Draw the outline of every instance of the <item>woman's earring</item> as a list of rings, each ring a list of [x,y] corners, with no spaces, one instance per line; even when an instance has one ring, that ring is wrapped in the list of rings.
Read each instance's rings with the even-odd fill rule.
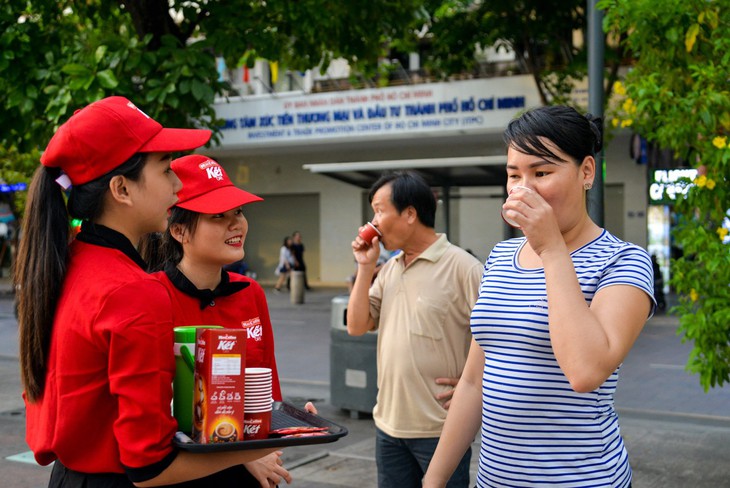
[[[584,188],[586,191],[591,189],[592,187],[592,183],[590,183],[586,182],[585,184],[584,182]]]

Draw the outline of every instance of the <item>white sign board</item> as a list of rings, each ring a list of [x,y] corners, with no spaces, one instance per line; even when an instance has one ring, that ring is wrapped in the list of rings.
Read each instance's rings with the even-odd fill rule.
[[[313,94],[276,94],[264,97],[243,97],[227,102],[216,102],[216,115],[225,121],[222,133],[222,148],[273,145],[292,143],[356,140],[375,138],[436,134],[441,135],[502,131],[510,120],[523,110],[541,105],[531,76],[516,76],[360,90],[353,90]]]

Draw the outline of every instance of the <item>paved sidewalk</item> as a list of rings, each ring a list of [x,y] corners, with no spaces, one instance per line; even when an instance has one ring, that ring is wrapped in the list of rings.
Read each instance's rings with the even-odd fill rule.
[[[649,321],[622,368],[616,403],[634,475],[633,488],[730,488],[730,387],[703,392],[696,377],[684,372],[684,364],[691,348],[689,344],[682,344],[676,333],[678,319],[660,314]],[[293,392],[295,404],[299,393],[309,399],[325,399],[320,406],[320,414],[350,428],[350,436],[336,443],[325,445],[321,449],[299,448],[287,450],[285,458],[295,480],[291,486],[299,488],[357,487],[362,488],[377,487],[374,453],[374,428],[371,419],[352,420],[346,412],[328,405],[329,393],[326,386],[300,385],[304,392]],[[326,331],[314,330],[314,322],[329,324],[328,305],[338,290],[320,290],[307,295],[305,305],[291,305],[286,295],[269,296],[273,322],[277,325],[277,350],[284,354],[295,354],[303,349],[300,336],[289,329],[304,330],[321,338],[326,337]],[[290,377],[308,369],[302,364],[297,371],[288,371],[281,364],[282,378]],[[327,354],[320,339],[309,357]],[[295,387],[296,381],[284,384],[285,395]],[[477,460],[475,455],[471,466],[474,473]]]
[[[616,403],[634,474],[633,488],[730,488],[730,387],[703,392],[696,377],[686,374],[683,366],[691,348],[676,336],[677,319],[661,315],[650,320],[622,368]],[[330,405],[329,377],[330,307],[333,297],[344,293],[344,289],[316,288],[305,295],[305,304],[293,305],[286,294],[267,293],[277,341],[277,357],[285,399],[295,404],[314,399],[322,416],[349,428],[349,435],[334,443],[285,449],[284,460],[294,478],[293,488],[377,487],[374,457],[374,426],[371,418],[351,418],[350,413]],[[17,363],[17,324],[12,312],[12,300],[0,290],[0,458],[1,488],[38,488],[46,486],[50,469],[21,461],[28,459],[24,437],[24,421]]]

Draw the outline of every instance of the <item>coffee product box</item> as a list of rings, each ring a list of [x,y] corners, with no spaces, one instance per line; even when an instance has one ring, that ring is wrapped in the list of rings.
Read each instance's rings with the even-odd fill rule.
[[[230,329],[198,329],[196,336],[195,366],[193,402],[193,441],[203,444],[243,441],[245,374],[246,330]]]

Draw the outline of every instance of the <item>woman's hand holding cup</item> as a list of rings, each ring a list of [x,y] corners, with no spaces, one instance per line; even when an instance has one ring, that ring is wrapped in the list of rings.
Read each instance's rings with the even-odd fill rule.
[[[516,185],[509,190],[508,197],[502,207],[501,214],[504,221],[511,226],[520,229],[520,224],[513,218],[507,214],[507,211],[511,211],[513,213],[520,213],[515,209],[510,206],[505,207],[510,201],[514,195],[518,193],[523,191],[532,192],[530,188],[524,186]]]

